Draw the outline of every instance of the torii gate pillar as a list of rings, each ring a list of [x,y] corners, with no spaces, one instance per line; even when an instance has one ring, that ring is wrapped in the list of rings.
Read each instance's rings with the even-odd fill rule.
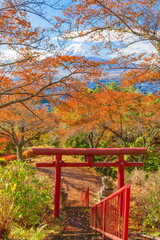
[[[55,171],[55,178],[54,193],[54,206],[55,204],[54,211],[54,216],[57,217],[59,216],[60,208],[60,199],[61,183],[61,165],[62,155],[56,155]]]
[[[118,167],[118,189],[119,189],[124,186],[124,155],[119,155],[118,158],[119,163],[120,163]]]

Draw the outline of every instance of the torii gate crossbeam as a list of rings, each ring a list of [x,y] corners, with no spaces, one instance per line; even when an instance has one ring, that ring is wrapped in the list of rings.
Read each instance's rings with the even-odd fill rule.
[[[37,162],[36,167],[55,167],[55,175],[54,198],[54,215],[55,217],[59,217],[60,209],[60,196],[61,174],[61,168],[64,167],[118,167],[118,189],[119,189],[124,186],[124,167],[142,167],[144,163],[142,162],[128,162],[124,160],[124,155],[139,155],[148,153],[146,148],[90,148],[33,148],[32,150],[35,156],[36,155],[52,155],[56,156],[56,160],[51,163],[38,163]],[[62,161],[62,156],[65,155],[84,155],[86,159],[86,162],[66,162]],[[116,155],[118,156],[118,160],[114,162],[95,162],[93,161],[93,157],[97,155],[101,155],[105,156],[110,155]]]

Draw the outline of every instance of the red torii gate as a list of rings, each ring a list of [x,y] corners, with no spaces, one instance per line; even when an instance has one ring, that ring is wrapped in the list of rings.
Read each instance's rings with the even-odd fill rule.
[[[61,178],[61,168],[64,167],[118,167],[118,189],[119,189],[124,186],[124,167],[142,167],[144,163],[142,162],[128,162],[124,160],[124,155],[135,155],[146,154],[148,149],[144,148],[33,148],[32,150],[35,156],[36,155],[55,155],[56,157],[55,161],[51,163],[38,163],[37,162],[36,167],[55,167],[55,175],[54,198],[54,215],[55,217],[59,217],[60,209],[60,198]],[[112,162],[94,162],[92,158],[96,155],[117,155],[118,157],[118,161]],[[86,162],[66,162],[62,161],[62,155],[84,155],[86,159]]]

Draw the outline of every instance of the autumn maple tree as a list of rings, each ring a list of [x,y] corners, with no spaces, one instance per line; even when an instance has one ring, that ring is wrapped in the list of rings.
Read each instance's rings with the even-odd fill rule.
[[[53,51],[54,47],[53,45],[49,44],[49,36],[45,28],[33,27],[30,21],[30,16],[34,15],[38,16],[43,19],[50,23],[50,25],[52,24],[51,20],[47,18],[45,10],[46,7],[55,8],[55,3],[50,4],[43,0],[41,1],[37,0],[33,1],[29,0],[28,1],[16,0],[7,0],[5,1],[1,1],[0,6],[0,15],[1,13],[0,22],[0,27],[1,31],[0,36],[1,36],[0,43],[1,52],[0,67],[12,65],[16,63],[22,62],[40,55],[43,54],[39,51]]]
[[[0,10],[1,16],[0,22],[1,32],[1,37],[0,44],[2,56],[0,60],[0,107],[1,109],[16,103],[29,101],[32,98],[37,98],[41,99],[49,97],[51,101],[51,95],[55,95],[56,90],[61,88],[60,96],[66,86],[66,93],[71,86],[71,84],[75,87],[79,74],[79,79],[89,79],[92,74],[97,76],[101,72],[98,70],[99,64],[79,58],[57,55],[55,52],[55,47],[50,40],[50,36],[48,32],[54,32],[54,28],[51,19],[48,19],[46,14],[45,7],[49,7],[53,9],[59,4],[53,1],[51,5],[48,1],[42,0],[44,1],[22,1],[8,0],[1,2]],[[38,27],[33,27],[29,18],[29,14],[33,14],[38,16],[50,23],[51,27],[47,29]],[[11,57],[14,51],[15,57]]]
[[[10,143],[17,149],[17,157],[18,159],[22,159],[22,154],[27,144],[39,137],[42,135],[40,134],[46,133],[56,128],[58,124],[58,119],[53,112],[48,111],[47,109],[42,106],[35,106],[35,102],[34,105],[30,100],[30,102],[27,107],[19,103],[20,104],[14,104],[11,106],[7,107],[3,110],[3,114],[1,114],[0,127],[0,137],[4,138]]]
[[[106,62],[107,69],[114,69],[127,70],[126,75],[122,77],[123,83],[127,86],[131,85],[137,82],[150,81],[157,81],[159,78],[159,55],[160,51],[159,20],[159,15],[158,0],[153,1],[145,0],[127,0],[129,1],[121,0],[93,0],[89,1],[85,0],[81,1],[76,1],[72,0],[64,12],[64,17],[57,17],[57,27],[60,26],[65,25],[65,31],[61,31],[61,38],[72,40],[76,38],[81,38],[87,41],[91,41],[95,44],[93,49],[97,52],[103,49],[109,54],[114,53],[114,56],[112,60]],[[133,53],[129,53],[128,49],[134,48],[135,44],[140,44],[143,43],[149,43],[154,49],[154,53],[149,54],[148,49],[140,54]],[[69,28],[66,28],[67,24]]]
[[[100,63],[96,63],[79,57],[55,55],[50,57],[39,50],[49,51],[51,46],[46,41],[46,49],[42,38],[46,31],[38,28],[33,29],[27,17],[27,12],[31,11],[30,5],[46,3],[45,1],[28,1],[24,3],[23,1],[7,1],[2,3],[1,15],[2,19],[0,23],[3,30],[2,33],[1,51],[5,45],[17,52],[17,57],[15,61],[12,61],[1,59],[0,80],[0,115],[1,119],[0,124],[0,136],[7,139],[17,148],[17,157],[22,159],[22,151],[27,142],[44,132],[49,131],[46,129],[50,129],[50,123],[54,122],[51,118],[55,114],[47,112],[47,109],[38,109],[38,106],[41,105],[41,101],[46,100],[49,104],[54,106],[60,98],[64,98],[71,92],[77,91],[80,85],[85,84],[92,75],[95,75],[97,79],[101,76],[101,72],[99,69]],[[32,6],[32,11],[36,10]]]
[[[35,14],[40,15],[38,11],[41,11],[41,17],[44,17],[42,9],[42,6],[45,1],[17,1],[6,0],[8,1],[1,1],[0,6],[0,15],[1,13],[0,22],[0,26],[1,30],[0,34],[1,38],[0,43],[1,56],[0,61],[0,88],[1,108],[6,107],[6,102],[8,106],[13,103],[18,102],[23,98],[23,102],[26,98],[22,92],[26,92],[25,87],[30,85],[28,83],[13,79],[14,71],[23,63],[28,61],[37,61],[37,58],[40,54],[40,50],[48,45],[44,45],[44,39],[47,37],[44,30],[37,28],[33,28],[28,18],[27,13],[31,12]],[[12,100],[11,99],[15,92],[19,92],[23,97]],[[23,66],[23,71],[25,71],[24,68]]]
[[[99,69],[100,63],[91,62],[80,57],[76,58],[72,56],[57,56],[55,57],[48,57],[42,60],[38,61],[33,61],[23,63],[19,63],[16,69],[12,72],[12,76],[6,76],[6,74],[2,72],[1,77],[1,88],[0,97],[1,95],[0,104],[0,108],[3,108],[15,103],[20,102],[24,102],[28,101],[33,98],[35,98],[39,101],[44,98],[49,100],[52,105],[56,97],[64,96],[75,89],[79,89],[79,85],[84,84],[83,81],[87,82],[93,74],[97,79],[101,76],[101,72]]]
[[[69,42],[73,40],[78,41],[90,42],[94,44],[93,49],[97,54],[101,51],[105,51],[107,60],[107,54],[112,55],[112,59],[104,62],[105,71],[103,71],[104,75],[111,70],[120,70],[120,74],[121,83],[117,91],[106,89],[105,85],[102,91],[93,93],[89,92],[84,96],[83,91],[78,95],[76,94],[60,107],[64,107],[64,120],[69,127],[88,133],[92,130],[92,133],[103,129],[103,139],[106,139],[108,132],[121,143],[121,146],[132,146],[137,145],[149,147],[153,144],[153,139],[158,133],[158,109],[159,105],[158,100],[158,95],[144,95],[135,91],[135,83],[150,82],[156,82],[158,87],[159,81],[159,48],[160,44],[159,31],[159,16],[158,1],[138,0],[127,1],[123,0],[105,1],[107,0],[76,1],[72,0],[63,12],[63,17],[56,17],[57,25],[61,33],[60,38]],[[139,52],[133,51],[135,47],[141,48],[141,44],[151,47],[152,51],[148,49]]]
[[[140,146],[147,147],[151,146],[155,137],[158,136],[159,102],[156,95],[147,95],[131,92],[124,92],[117,90],[111,90],[106,88],[104,89],[100,89],[96,91],[84,89],[79,93],[74,93],[72,97],[60,104],[58,108],[58,114],[61,116],[62,120],[69,128],[68,134],[74,133],[83,133],[87,134],[90,147],[96,147],[104,141],[107,141],[111,138],[117,139],[116,147],[127,147]]]

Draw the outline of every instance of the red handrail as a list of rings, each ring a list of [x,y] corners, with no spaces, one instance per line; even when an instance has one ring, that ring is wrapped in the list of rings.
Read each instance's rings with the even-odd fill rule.
[[[128,223],[129,215],[130,193],[130,186],[126,185],[100,202],[90,209],[90,226],[92,229],[102,233],[103,238],[106,236],[114,240],[127,240],[128,238]]]
[[[85,193],[83,189],[81,193],[81,198],[83,206],[88,207],[89,207],[89,186],[86,191]]]

